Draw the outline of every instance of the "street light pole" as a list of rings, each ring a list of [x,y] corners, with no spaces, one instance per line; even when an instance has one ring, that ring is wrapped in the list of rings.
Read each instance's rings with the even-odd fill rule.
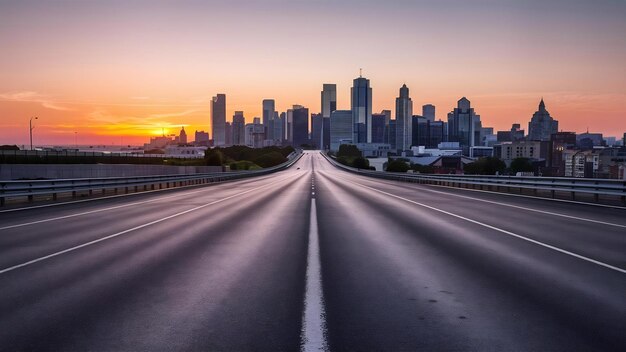
[[[39,118],[37,117],[31,117],[29,123],[30,142],[30,150],[33,150],[33,145],[32,132],[34,128],[32,125],[32,123],[33,119],[37,120]]]

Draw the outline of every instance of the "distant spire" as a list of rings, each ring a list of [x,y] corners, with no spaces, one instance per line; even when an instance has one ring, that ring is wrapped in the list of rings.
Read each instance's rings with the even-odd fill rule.
[[[540,111],[545,110],[545,104],[542,96],[539,106],[539,109]]]
[[[362,78],[362,68],[360,68],[360,70],[359,77]]]

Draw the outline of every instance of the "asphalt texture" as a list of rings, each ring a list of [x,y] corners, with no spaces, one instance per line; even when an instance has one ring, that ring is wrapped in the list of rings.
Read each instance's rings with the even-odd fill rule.
[[[261,177],[212,185],[10,211],[0,210],[0,351],[291,351],[316,349],[302,332],[315,321],[304,316],[308,280],[318,280],[321,288],[323,347],[335,351],[626,351],[626,210],[374,179],[351,174],[334,167],[318,152],[308,152],[290,169]],[[320,278],[307,276],[309,244],[313,220],[319,239]]]

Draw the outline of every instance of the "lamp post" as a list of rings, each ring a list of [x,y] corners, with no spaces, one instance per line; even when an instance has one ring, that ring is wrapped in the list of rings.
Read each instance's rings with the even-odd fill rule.
[[[32,123],[33,119],[37,120],[39,118],[37,117],[31,117],[29,123],[30,141],[30,150],[33,150],[33,145],[32,132],[34,128],[32,125]]]

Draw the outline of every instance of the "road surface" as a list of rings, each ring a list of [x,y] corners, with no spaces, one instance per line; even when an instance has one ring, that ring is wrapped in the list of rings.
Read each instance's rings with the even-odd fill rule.
[[[0,212],[0,350],[136,351],[141,350],[234,350],[291,351],[301,350],[441,351],[447,350],[526,351],[605,351],[626,349],[626,210],[365,178],[335,168],[317,152],[307,152],[292,168],[271,175],[219,184]]]

